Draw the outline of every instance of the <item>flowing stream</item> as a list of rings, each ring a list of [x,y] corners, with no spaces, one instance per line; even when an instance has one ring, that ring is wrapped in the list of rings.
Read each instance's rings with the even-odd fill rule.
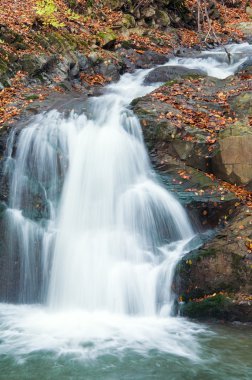
[[[116,379],[122,375],[113,371],[119,366],[124,378],[137,379],[155,378],[159,379],[202,378],[193,376],[193,362],[203,374],[209,363],[217,360],[210,345],[216,338],[214,330],[174,315],[174,298],[171,286],[176,265],[181,257],[197,244],[197,234],[178,200],[161,185],[150,164],[138,119],[129,108],[131,101],[154,90],[158,85],[144,86],[144,79],[150,70],[140,70],[132,74],[123,75],[118,83],[107,86],[104,95],[89,99],[86,113],[66,115],[55,110],[36,116],[23,130],[15,129],[9,136],[5,164],[5,176],[9,178],[10,195],[5,213],[6,239],[5,243],[8,254],[8,269],[4,303],[0,304],[0,365],[6,368],[3,379],[35,379],[39,367],[47,368],[43,379],[55,378]],[[214,51],[211,55],[194,58],[176,58],[166,64],[201,69],[208,74],[222,79],[232,74],[245,63],[250,45],[230,46],[234,62],[225,62],[225,53]],[[140,372],[131,373],[133,361],[139,361]],[[72,358],[81,360],[72,368]],[[179,371],[179,366],[188,366],[189,372],[183,370]],[[66,370],[65,374],[59,370],[63,366]]]

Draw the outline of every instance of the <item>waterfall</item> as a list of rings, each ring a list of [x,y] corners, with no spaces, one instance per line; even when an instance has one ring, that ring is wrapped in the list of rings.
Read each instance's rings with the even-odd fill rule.
[[[71,148],[72,154],[69,158],[69,168],[63,191],[59,214],[58,231],[53,261],[49,293],[49,304],[55,307],[81,307],[87,310],[106,310],[126,314],[154,315],[170,300],[169,287],[160,294],[159,290],[162,273],[167,273],[167,263],[171,261],[171,255],[176,261],[185,242],[192,237],[193,233],[185,212],[177,200],[160,186],[151,169],[143,141],[140,126],[136,117],[125,108],[134,95],[135,87],[141,93],[142,72],[135,75],[126,75],[116,84],[108,87],[108,93],[99,98],[92,99],[90,106],[90,118],[76,134]],[[127,84],[128,98],[123,84]]]
[[[41,304],[37,306],[0,304],[0,326],[5,353],[15,349],[20,355],[40,349],[73,352],[92,352],[91,347],[83,345],[96,342],[98,351],[102,353],[110,349],[133,348],[141,352],[156,349],[195,359],[197,344],[193,335],[203,331],[201,327],[179,318],[171,318],[173,311],[173,296],[171,285],[175,267],[180,258],[190,249],[190,244],[195,234],[185,211],[179,201],[161,185],[151,166],[144,143],[140,123],[129,107],[131,101],[153,91],[157,86],[144,86],[144,79],[150,70],[139,70],[135,73],[123,75],[118,83],[108,85],[103,95],[89,99],[86,114],[71,113],[66,115],[55,110],[35,116],[27,127],[15,130],[10,134],[5,159],[5,176],[8,180],[10,194],[4,220],[6,230],[5,247],[8,257],[8,274],[4,301],[26,304]],[[215,75],[221,77],[230,75],[230,68],[224,65],[220,76],[220,61],[216,58],[199,59],[195,58],[176,62],[187,67],[198,67],[206,72],[215,61]],[[233,64],[233,71],[244,62],[243,58]]]
[[[137,73],[124,75],[118,83],[108,86],[104,95],[90,100],[88,106],[88,116],[71,113],[68,118],[56,111],[38,115],[33,122],[21,131],[18,137],[15,158],[12,158],[15,138],[10,139],[6,171],[10,177],[10,192],[9,207],[6,213],[11,253],[14,257],[18,251],[20,264],[19,283],[19,302],[47,302],[50,307],[58,309],[80,308],[88,311],[103,310],[124,314],[153,315],[171,312],[172,304],[171,284],[173,268],[193,234],[187,215],[178,201],[160,185],[150,165],[138,119],[127,107],[134,98],[145,94],[155,87],[142,85],[146,70]]]

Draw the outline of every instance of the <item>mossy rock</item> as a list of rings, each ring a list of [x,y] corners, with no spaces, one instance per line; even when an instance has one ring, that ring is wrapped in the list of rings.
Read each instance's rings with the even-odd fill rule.
[[[38,32],[36,32],[35,34],[34,32],[33,38],[34,42],[39,45],[46,49],[48,49],[50,52],[50,48],[52,47],[47,38],[42,34]]]
[[[28,94],[30,95],[25,95],[25,99],[30,100],[34,100],[39,99],[39,95],[35,94]]]
[[[170,17],[169,17],[168,13],[162,10],[157,10],[156,14],[157,20],[157,21],[161,26],[166,27],[170,25],[171,23]]]
[[[77,45],[76,40],[68,34],[68,35],[57,32],[50,32],[52,33],[48,33],[47,38],[48,42],[56,48],[57,52],[60,52],[73,51],[76,49]]]
[[[129,14],[125,14],[124,16],[123,14],[122,24],[124,27],[128,29],[133,28],[136,26],[136,22],[134,16],[133,16]]]
[[[232,108],[236,113],[238,115],[242,117],[246,115],[248,116],[252,116],[252,91],[247,91],[249,92],[244,92],[233,98],[230,103],[231,103]]]
[[[22,35],[16,32],[15,32],[9,28],[6,27],[5,26],[3,31],[0,30],[0,39],[7,43],[8,44],[13,44],[18,42],[21,43],[23,42],[23,38]]]
[[[116,40],[117,36],[116,35],[111,29],[108,29],[103,32],[99,32],[97,35],[97,37],[101,40],[102,46],[104,46]]]
[[[42,64],[39,58],[33,54],[24,54],[22,57],[21,62],[22,70],[26,72],[30,75],[34,75],[39,69],[41,69]]]
[[[230,311],[232,303],[231,299],[223,295],[219,294],[212,297],[206,298],[202,300],[198,301],[191,301],[182,305],[181,310],[181,314],[187,316],[191,318],[207,318],[226,319],[227,315]]]

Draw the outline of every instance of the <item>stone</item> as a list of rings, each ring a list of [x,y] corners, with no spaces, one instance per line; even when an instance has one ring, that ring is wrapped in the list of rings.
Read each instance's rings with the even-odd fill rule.
[[[52,70],[54,66],[57,61],[57,59],[55,55],[50,56],[44,55],[24,54],[20,60],[20,64],[22,68],[22,70],[26,71],[29,75],[34,76],[35,76],[43,72],[48,72]]]
[[[144,82],[145,84],[149,84],[158,82],[162,83],[173,80],[180,79],[187,76],[188,77],[190,76],[205,75],[204,73],[199,70],[186,68],[177,66],[161,66],[163,67],[158,67],[150,72],[145,78]]]
[[[128,29],[133,28],[136,26],[136,22],[134,16],[133,16],[129,14],[124,14],[122,20],[122,25]]]
[[[150,19],[154,17],[156,13],[156,11],[152,6],[148,6],[150,7],[144,8],[141,10],[141,16],[144,18]]]
[[[100,32],[97,34],[99,38],[100,38],[102,42],[102,46],[104,47],[110,43],[115,41],[117,37],[115,33],[110,29],[106,29],[104,32]]]
[[[252,7],[248,6],[246,8],[246,12],[248,15],[248,16],[252,18]]]
[[[72,79],[79,77],[80,69],[78,62],[71,62],[69,69],[69,78]]]
[[[247,185],[251,181],[252,177],[252,134],[248,134],[241,136],[230,136],[219,140],[220,147],[219,151],[212,161],[212,168],[215,174],[224,179],[232,183]]]
[[[91,52],[88,57],[93,64],[97,62],[99,60],[99,56],[98,53],[94,52]]]
[[[96,65],[95,64],[94,71],[97,73],[102,75],[109,80],[117,81],[120,77],[119,70],[120,72],[120,66],[115,64],[112,62],[102,62]]]
[[[247,39],[251,41],[252,35],[252,22],[241,22],[236,24],[236,28],[240,30],[244,34]],[[229,26],[228,24],[227,26]]]
[[[249,301],[252,293],[252,257],[247,248],[247,243],[252,239],[252,214],[251,210],[244,206],[239,211],[227,224],[225,228],[219,232],[213,240],[207,243],[201,248],[186,255],[178,265],[175,276],[174,285],[176,292],[188,305],[183,308],[184,314],[198,318],[205,317],[212,317],[234,321],[237,320],[247,322],[247,315],[252,315],[252,302]],[[198,308],[194,307],[197,302],[204,302],[205,297],[218,297],[223,296],[232,303],[232,307],[226,308],[226,303],[221,302],[213,314],[207,307],[207,313],[203,306]],[[240,313],[241,297],[249,300],[242,303],[247,312]]]
[[[87,57],[80,53],[76,53],[77,58],[78,60],[78,64],[81,71],[84,71],[89,65],[89,63]]]
[[[157,23],[161,25],[162,27],[166,27],[170,25],[171,23],[170,17],[169,17],[168,13],[162,10],[158,10],[156,13],[156,19]]]
[[[215,174],[227,181],[238,184],[246,185],[250,183],[252,179],[252,131],[249,123],[249,119],[252,115],[252,92],[244,92],[236,96],[232,97],[229,101],[232,111],[234,111],[239,120],[219,134],[219,149],[212,161],[212,169]]]
[[[246,92],[244,92],[239,95],[232,98],[231,97],[230,105],[237,115],[242,118],[246,115],[248,116],[252,116],[252,92],[250,91]]]

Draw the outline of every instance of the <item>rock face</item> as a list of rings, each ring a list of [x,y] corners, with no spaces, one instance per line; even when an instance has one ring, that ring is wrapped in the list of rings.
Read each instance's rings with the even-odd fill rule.
[[[248,22],[242,22],[236,25],[236,28],[242,31],[242,34],[243,32],[247,39],[247,40],[251,42],[252,40],[252,22],[250,21]]]
[[[230,182],[244,184],[251,188],[252,172],[252,131],[248,127],[241,125],[241,122],[234,125],[224,133],[220,134],[219,144],[220,148],[216,155],[213,157],[212,164],[213,171],[220,177]],[[252,92],[251,95],[251,103],[252,101]]]
[[[252,240],[252,210],[246,207],[242,207],[239,212],[213,240],[205,245],[202,249],[192,252],[184,257],[178,266],[174,286],[176,292],[185,303],[182,307],[183,314],[193,317],[215,317],[233,321],[238,320],[251,323],[252,317],[252,252],[250,248]]]
[[[156,155],[156,161],[165,163],[165,157],[169,155],[182,161],[187,165],[215,175],[219,178],[234,184],[245,185],[250,189],[252,176],[252,161],[251,144],[252,140],[251,117],[252,92],[247,90],[252,86],[252,79],[242,80],[242,74],[222,80],[200,77],[198,72],[187,70],[173,70],[168,67],[161,67],[152,71],[146,78],[147,83],[170,79],[165,85],[155,93],[134,101],[132,106],[143,124],[143,131],[149,150]],[[251,78],[250,68],[247,68],[248,78]],[[212,130],[217,126],[216,131]]]

